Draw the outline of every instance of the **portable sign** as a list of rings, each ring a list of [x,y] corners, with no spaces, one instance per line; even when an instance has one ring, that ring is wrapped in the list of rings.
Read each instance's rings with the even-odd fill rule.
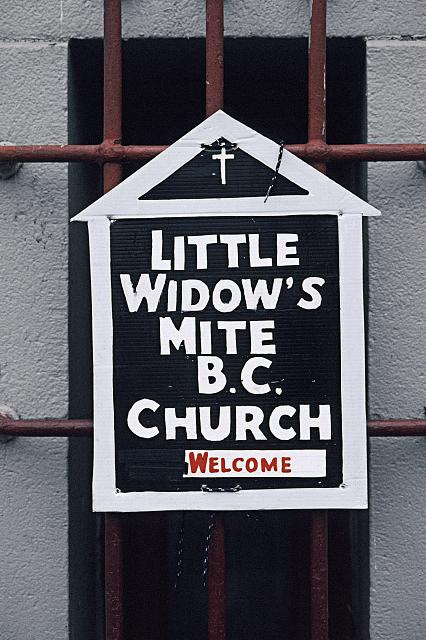
[[[367,502],[366,436],[362,258],[362,215],[379,215],[378,211],[273,142],[219,111],[73,219],[88,221],[91,265],[94,357],[94,510],[112,511],[340,508],[366,508]]]

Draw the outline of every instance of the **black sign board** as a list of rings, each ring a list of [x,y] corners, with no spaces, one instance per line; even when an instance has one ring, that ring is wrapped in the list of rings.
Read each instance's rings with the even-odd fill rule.
[[[364,337],[363,318],[362,215],[379,215],[378,211],[273,142],[219,111],[78,215],[75,219],[88,221],[91,265],[94,362],[94,510],[131,511],[188,509],[361,508],[367,507]]]
[[[284,487],[338,487],[342,481],[342,436],[341,429],[339,273],[337,217],[325,216],[186,218],[119,220],[111,226],[111,277],[114,345],[113,350],[115,455],[117,488],[122,492],[159,491],[183,491],[224,488],[260,489]]]

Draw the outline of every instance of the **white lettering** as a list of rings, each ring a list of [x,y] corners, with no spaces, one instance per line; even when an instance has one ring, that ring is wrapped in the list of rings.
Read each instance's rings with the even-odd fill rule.
[[[177,417],[176,412],[174,408],[165,408],[164,414],[165,416],[166,438],[168,440],[176,440],[176,428],[183,428],[186,432],[186,439],[192,440],[197,438],[196,411],[196,407],[186,407],[186,413],[184,417]]]
[[[237,346],[236,334],[237,330],[242,330],[246,329],[246,321],[218,321],[217,326],[219,330],[224,330],[226,333],[226,354],[234,355],[238,353]]]
[[[271,388],[269,384],[258,384],[253,381],[253,373],[258,368],[269,368],[273,364],[271,360],[261,357],[255,357],[249,359],[242,368],[241,375],[241,380],[242,384],[247,391],[252,394],[264,394],[269,392]]]
[[[196,322],[195,317],[183,317],[179,330],[175,325],[173,321],[170,317],[160,317],[160,351],[161,355],[170,355],[170,344],[174,344],[173,345],[177,351],[183,343],[186,354],[196,354]]]
[[[287,256],[293,255],[294,257],[297,253],[297,247],[293,246],[288,246],[288,243],[292,242],[294,243],[298,242],[298,234],[286,233],[277,233],[277,266],[295,266],[299,265],[299,258],[297,257],[290,258]]]
[[[217,393],[223,390],[226,384],[226,377],[223,372],[223,362],[218,356],[198,356],[198,388],[200,393],[209,394]]]
[[[241,292],[239,287],[233,280],[221,280],[215,285],[212,296],[212,301],[216,310],[225,313],[233,312],[239,305],[241,301]],[[230,298],[228,302],[224,302],[221,296],[223,292],[228,290],[230,293]]]
[[[268,267],[272,266],[272,258],[264,258],[260,257],[259,252],[259,234],[248,234],[249,241],[249,245],[250,267]]]
[[[152,270],[171,270],[171,261],[167,259],[163,259],[162,255],[163,243],[163,239],[162,230],[153,230],[151,236],[151,266]]]
[[[149,274],[141,274],[135,291],[129,274],[120,274],[121,285],[125,296],[128,308],[131,313],[137,312],[143,300],[146,299],[148,312],[152,312],[156,311],[166,280],[166,274],[158,274],[153,288],[151,283]]]
[[[319,429],[319,436],[320,440],[331,440],[331,422],[330,405],[319,405],[319,416],[316,418],[312,418],[310,414],[310,405],[300,404],[300,440],[311,440],[310,430],[314,428]]]
[[[276,346],[270,343],[266,343],[266,341],[273,341],[273,333],[266,330],[275,328],[275,324],[274,320],[267,320],[263,321],[250,321],[251,354],[276,354]]]
[[[267,282],[266,280],[258,280],[254,288],[250,279],[242,279],[242,285],[246,302],[246,306],[248,310],[256,310],[260,301],[264,309],[274,309],[276,308],[281,291],[283,280],[282,278],[274,278],[271,293],[269,293]]]
[[[227,245],[228,253],[228,268],[235,268],[239,266],[239,256],[238,245],[241,244],[246,243],[246,238],[245,234],[220,234],[220,242]]]
[[[208,286],[202,280],[189,279],[182,281],[182,298],[181,307],[183,312],[189,311],[191,312],[204,310],[208,303],[210,298]],[[198,301],[193,301],[193,294],[194,290],[198,295]]]
[[[217,427],[211,427],[211,407],[200,407],[199,410],[200,423],[201,433],[206,440],[213,441],[221,441],[230,435],[231,417],[231,411],[229,406],[223,406],[219,408],[219,421]]]
[[[311,300],[306,300],[302,298],[298,301],[297,305],[302,308],[307,309],[315,309],[320,306],[322,301],[322,297],[320,293],[315,289],[315,286],[323,286],[325,283],[325,279],[318,277],[309,277],[304,279],[302,284],[302,288],[304,292],[311,296]]]
[[[184,236],[177,236],[174,240],[174,270],[185,270],[185,249],[184,240],[185,240]]]
[[[277,439],[282,440],[288,440],[293,438],[296,436],[296,432],[292,426],[284,428],[281,424],[281,418],[284,416],[293,417],[296,412],[295,408],[288,405],[283,405],[275,408],[270,415],[269,426],[271,432]]]
[[[153,400],[147,399],[142,399],[134,403],[134,404],[129,411],[127,421],[129,429],[137,436],[143,438],[152,438],[156,436],[160,433],[158,428],[154,426],[150,427],[144,426],[140,421],[140,414],[145,410],[150,410],[155,412],[160,406],[158,403]]]
[[[262,409],[256,406],[236,406],[236,440],[247,440],[247,431],[251,432],[255,440],[265,440],[267,439],[259,427],[263,423],[264,415]]]
[[[196,247],[197,265],[197,269],[207,269],[208,265],[207,252],[207,247],[208,245],[217,243],[217,237],[216,233],[211,235],[204,235],[188,236],[188,244],[197,246]]]

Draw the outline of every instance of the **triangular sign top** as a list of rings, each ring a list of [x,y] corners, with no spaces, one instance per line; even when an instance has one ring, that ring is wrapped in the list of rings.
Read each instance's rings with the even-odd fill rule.
[[[222,111],[218,111],[125,180],[74,217],[73,220],[87,221],[96,217],[123,218],[166,216],[175,214],[199,215],[220,214],[229,215],[289,213],[297,214],[354,213],[365,215],[381,215],[378,210],[336,183],[288,151],[284,150],[277,178],[269,198],[265,201],[266,192],[274,175],[280,150],[279,145],[239,122]]]
[[[241,149],[223,138],[221,138],[213,144],[202,147],[197,155],[165,180],[141,196],[141,200],[195,199],[216,198],[265,197],[269,187],[273,182],[273,187],[270,192],[271,198],[280,195],[308,195],[308,191],[279,174]]]

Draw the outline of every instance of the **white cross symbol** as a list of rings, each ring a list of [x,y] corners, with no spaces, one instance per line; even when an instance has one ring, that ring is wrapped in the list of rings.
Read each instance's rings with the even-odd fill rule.
[[[221,149],[220,154],[216,154],[212,156],[212,159],[220,160],[221,174],[221,181],[222,185],[226,184],[226,161],[229,159],[234,159],[234,154],[228,154],[227,156],[226,150],[224,146],[222,146]]]

